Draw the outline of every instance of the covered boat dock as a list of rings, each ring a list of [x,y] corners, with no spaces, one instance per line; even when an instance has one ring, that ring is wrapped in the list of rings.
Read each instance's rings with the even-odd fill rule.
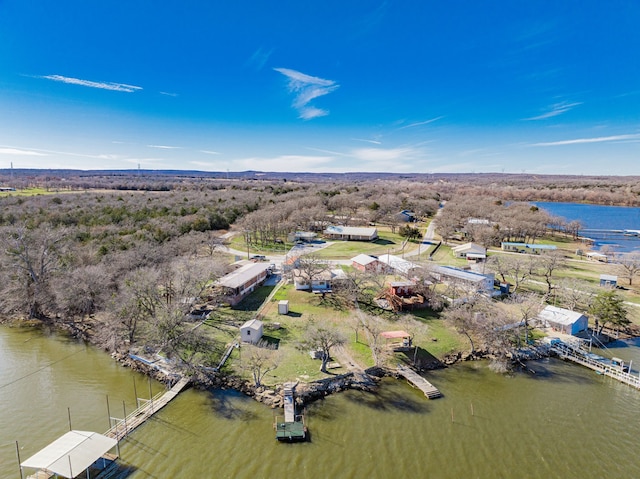
[[[21,474],[24,468],[36,469],[40,471],[28,477],[33,478],[47,478],[55,476],[70,479],[78,477],[95,477],[115,462],[116,456],[107,453],[116,446],[117,440],[95,432],[71,430],[32,456],[20,463]]]

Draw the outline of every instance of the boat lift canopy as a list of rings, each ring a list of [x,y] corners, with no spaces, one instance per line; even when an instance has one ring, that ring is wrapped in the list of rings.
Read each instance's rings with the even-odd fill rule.
[[[43,469],[65,478],[72,479],[87,469],[97,460],[117,444],[116,440],[95,432],[73,430],[68,432],[20,464],[21,467]]]

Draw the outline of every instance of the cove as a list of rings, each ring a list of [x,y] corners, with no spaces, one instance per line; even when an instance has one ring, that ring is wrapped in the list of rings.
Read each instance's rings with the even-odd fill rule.
[[[274,438],[272,410],[236,392],[227,390],[200,391],[188,389],[121,444],[122,461],[133,468],[130,478],[204,477],[253,478],[279,476],[318,477],[361,477],[384,478],[416,475],[432,478],[564,478],[639,477],[636,432],[640,409],[639,392],[580,367],[552,359],[529,363],[537,374],[519,373],[504,376],[489,371],[485,362],[472,362],[429,373],[429,379],[444,393],[444,397],[430,402],[402,381],[386,379],[376,393],[345,391],[309,405],[306,412],[312,441],[300,444],[280,444]],[[27,329],[0,327],[0,478],[19,478],[14,441],[19,440],[24,458],[68,430],[67,407],[72,411],[73,428],[104,431],[107,425],[105,397],[108,393],[114,405],[124,400],[127,408],[134,408],[133,379],[138,385],[139,396],[148,380],[114,362],[109,355],[65,337]],[[640,358],[638,345],[633,341],[616,345],[616,354],[629,359]],[[153,383],[154,393],[163,387]]]

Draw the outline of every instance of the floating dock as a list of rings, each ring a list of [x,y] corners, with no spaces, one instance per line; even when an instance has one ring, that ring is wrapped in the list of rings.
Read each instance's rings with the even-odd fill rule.
[[[278,416],[275,421],[276,439],[282,442],[286,441],[293,442],[305,441],[307,436],[307,428],[305,424],[303,415],[296,415],[295,408],[294,392],[295,384],[289,383],[284,384],[284,421],[280,421]]]
[[[619,364],[600,356],[585,351],[578,347],[556,339],[555,338],[548,348],[560,358],[566,360],[574,362],[593,370],[600,374],[613,378],[636,389],[640,389],[640,373],[631,374],[631,371],[626,369],[623,364]]]
[[[428,399],[435,399],[443,396],[441,392],[433,385],[423,377],[413,370],[405,366],[399,365],[397,369],[398,374],[403,377],[413,386],[421,390]]]

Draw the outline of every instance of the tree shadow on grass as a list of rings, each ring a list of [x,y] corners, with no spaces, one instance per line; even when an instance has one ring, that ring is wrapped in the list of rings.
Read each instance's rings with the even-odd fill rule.
[[[261,341],[261,342],[265,343],[260,345],[262,346],[271,349],[275,350],[279,349],[279,347],[281,339],[279,338],[263,334]]]
[[[396,244],[394,241],[386,239],[379,238],[371,242],[377,245],[385,246],[388,245],[392,245]]]

